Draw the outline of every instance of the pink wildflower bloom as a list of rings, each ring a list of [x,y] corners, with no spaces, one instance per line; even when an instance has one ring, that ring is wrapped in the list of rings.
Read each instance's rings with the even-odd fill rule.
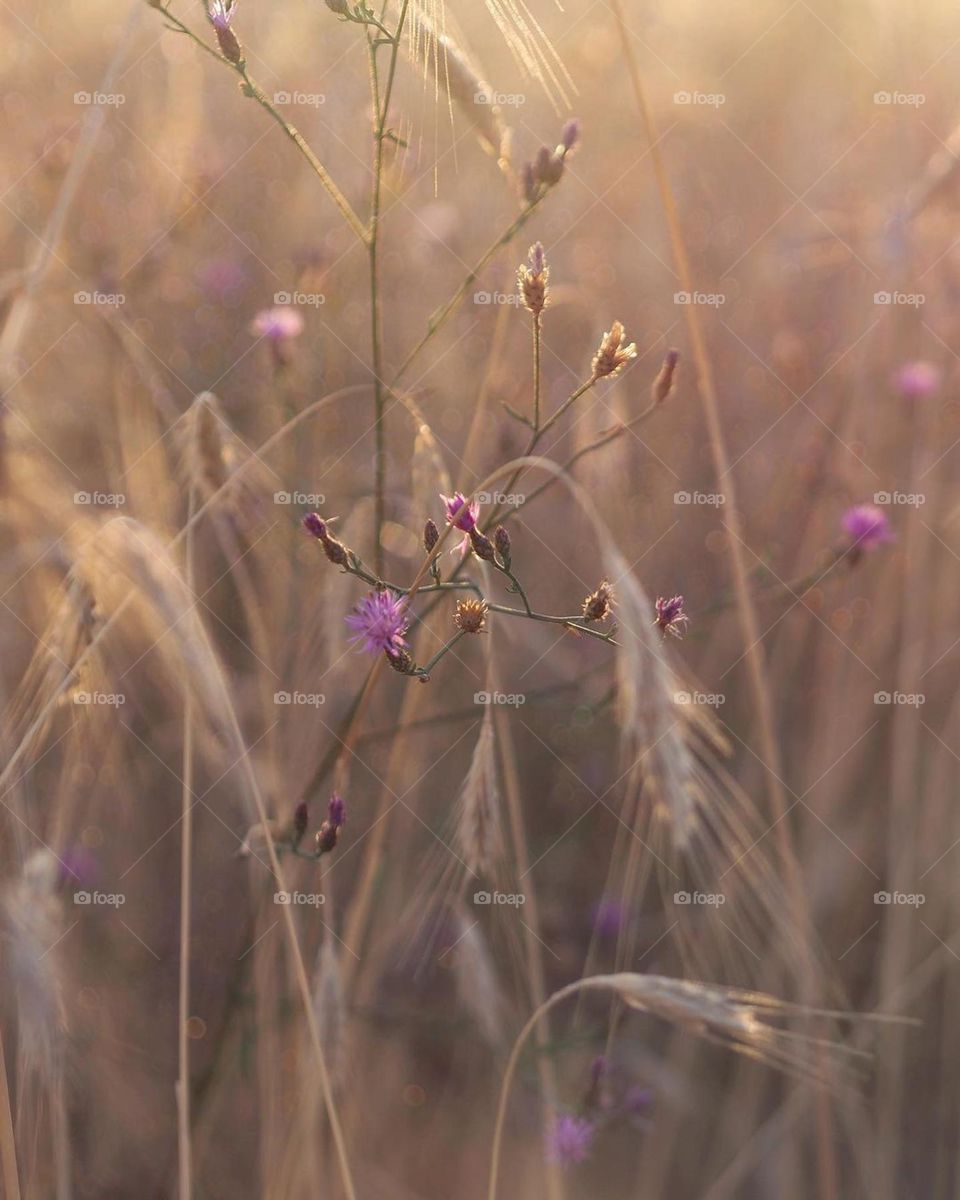
[[[354,613],[345,618],[346,622],[357,633],[352,642],[363,642],[362,649],[369,653],[385,652],[389,655],[398,653],[407,646],[403,636],[407,632],[408,624],[403,599],[387,589],[371,593],[358,604]]]
[[[939,387],[941,380],[941,372],[938,367],[928,361],[914,360],[903,364],[893,375],[893,385],[904,399],[913,400],[925,399],[933,394]]]
[[[895,536],[890,528],[889,519],[882,509],[874,505],[862,504],[847,509],[843,515],[841,522],[843,528],[853,541],[853,550],[866,551],[875,549],[882,544],[892,541]]]
[[[284,342],[299,336],[303,330],[304,324],[302,315],[294,309],[286,306],[277,306],[257,313],[251,324],[251,332],[257,336],[265,338],[274,343]]]

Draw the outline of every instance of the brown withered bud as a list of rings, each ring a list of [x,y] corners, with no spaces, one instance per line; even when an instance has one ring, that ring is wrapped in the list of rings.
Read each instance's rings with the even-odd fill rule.
[[[613,591],[609,581],[603,580],[596,590],[584,600],[582,608],[583,618],[585,622],[598,622],[604,620],[611,614],[614,601]]]
[[[534,166],[531,162],[526,162],[523,167],[521,177],[523,194],[525,201],[529,204],[533,202],[536,198],[538,190],[538,182]]]
[[[236,0],[209,0],[207,13],[214,30],[221,53],[230,62],[235,65],[241,64],[244,58],[241,46],[231,26],[237,7]]]
[[[679,353],[674,348],[667,352],[660,370],[651,387],[651,399],[656,404],[661,403],[668,398],[672,391],[676,369],[679,361]]]
[[[470,542],[477,557],[485,561],[491,562],[495,562],[495,550],[493,542],[475,527],[469,531]]]
[[[424,548],[427,553],[431,553],[437,544],[440,536],[438,527],[432,519],[428,519],[425,524],[423,534],[423,542]]]
[[[417,666],[411,654],[405,649],[385,652],[386,657],[389,664],[394,670],[401,674],[408,675],[414,674],[417,670]]]
[[[465,633],[476,634],[484,631],[486,627],[486,618],[488,607],[485,601],[474,599],[465,599],[457,602],[455,616],[455,623],[460,630]]]
[[[510,536],[507,530],[503,525],[499,525],[495,531],[494,538],[494,542],[495,548],[504,566],[509,570],[511,563],[511,541]]]

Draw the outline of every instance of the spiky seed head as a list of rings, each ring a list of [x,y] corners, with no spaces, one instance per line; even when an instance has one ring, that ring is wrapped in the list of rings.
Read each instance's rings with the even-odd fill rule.
[[[624,344],[625,332],[621,322],[614,321],[609,331],[604,334],[599,348],[593,360],[593,382],[603,378],[615,378],[637,355],[635,343]]]
[[[525,306],[533,315],[538,315],[546,306],[548,298],[549,266],[547,266],[543,246],[538,241],[529,249],[527,262],[518,269],[517,279],[519,292]]]
[[[597,622],[605,620],[611,613],[614,602],[613,589],[609,582],[604,579],[593,593],[586,597],[582,607],[583,619],[588,622]]]
[[[460,630],[465,633],[476,634],[484,631],[486,627],[486,617],[489,605],[484,601],[472,598],[458,601],[456,606],[455,623]]]

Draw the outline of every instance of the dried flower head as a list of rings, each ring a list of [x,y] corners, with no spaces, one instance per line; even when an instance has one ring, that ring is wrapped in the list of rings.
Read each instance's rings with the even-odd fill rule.
[[[874,505],[862,504],[847,509],[843,515],[841,523],[844,530],[851,539],[850,551],[857,555],[861,552],[874,550],[883,544],[894,540],[895,536],[890,527],[889,519],[882,509]]]
[[[529,250],[526,263],[520,266],[517,276],[518,290],[526,308],[535,315],[539,315],[547,304],[548,294],[549,268],[546,263],[543,245],[537,241]]]
[[[604,335],[592,365],[592,377],[594,381],[604,378],[616,377],[630,361],[636,358],[637,354],[635,343],[624,344],[625,332],[621,322],[615,320],[610,329]]]
[[[597,622],[605,620],[611,614],[614,601],[612,585],[604,579],[593,593],[586,597],[582,606],[583,619],[588,622]]]
[[[589,1156],[595,1133],[595,1125],[586,1118],[567,1114],[558,1115],[546,1135],[546,1149],[547,1157],[565,1169],[582,1162]]]
[[[486,617],[489,605],[484,601],[470,598],[458,601],[456,606],[455,623],[462,632],[473,634],[483,632],[486,627]]]
[[[667,632],[677,637],[682,637],[688,623],[689,619],[684,610],[684,599],[681,594],[668,599],[658,598],[656,602],[656,619],[655,623],[665,636]]]
[[[371,593],[358,604],[354,613],[345,618],[347,624],[357,632],[351,642],[363,641],[362,649],[370,653],[385,652],[389,655],[404,650],[406,646],[404,638],[408,625],[405,603],[401,597],[385,589]]]

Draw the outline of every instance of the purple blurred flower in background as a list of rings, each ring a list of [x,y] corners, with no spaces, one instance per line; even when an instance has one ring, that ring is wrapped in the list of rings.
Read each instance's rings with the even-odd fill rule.
[[[844,512],[841,522],[842,527],[852,540],[851,551],[856,553],[872,550],[883,544],[894,540],[895,536],[890,528],[889,519],[882,509],[870,504],[852,506]]]
[[[924,399],[935,393],[941,383],[942,373],[938,367],[928,361],[916,360],[905,363],[895,371],[892,381],[894,386],[903,398],[911,400]]]
[[[618,935],[624,918],[624,911],[622,903],[616,897],[604,896],[593,906],[593,927],[600,938],[611,940]]]
[[[595,1132],[595,1128],[592,1122],[585,1118],[565,1114],[557,1116],[553,1124],[546,1134],[546,1151],[548,1158],[562,1167],[567,1168],[583,1161],[589,1156]]]
[[[256,314],[251,323],[251,332],[258,337],[262,337],[275,344],[280,344],[296,338],[303,332],[304,323],[302,315],[293,308],[285,306],[279,306],[262,310]]]
[[[363,649],[370,653],[386,652],[393,655],[406,647],[403,635],[408,626],[403,598],[387,590],[372,592],[358,604],[354,613],[345,618],[347,624],[357,632],[351,642],[363,641]]]

